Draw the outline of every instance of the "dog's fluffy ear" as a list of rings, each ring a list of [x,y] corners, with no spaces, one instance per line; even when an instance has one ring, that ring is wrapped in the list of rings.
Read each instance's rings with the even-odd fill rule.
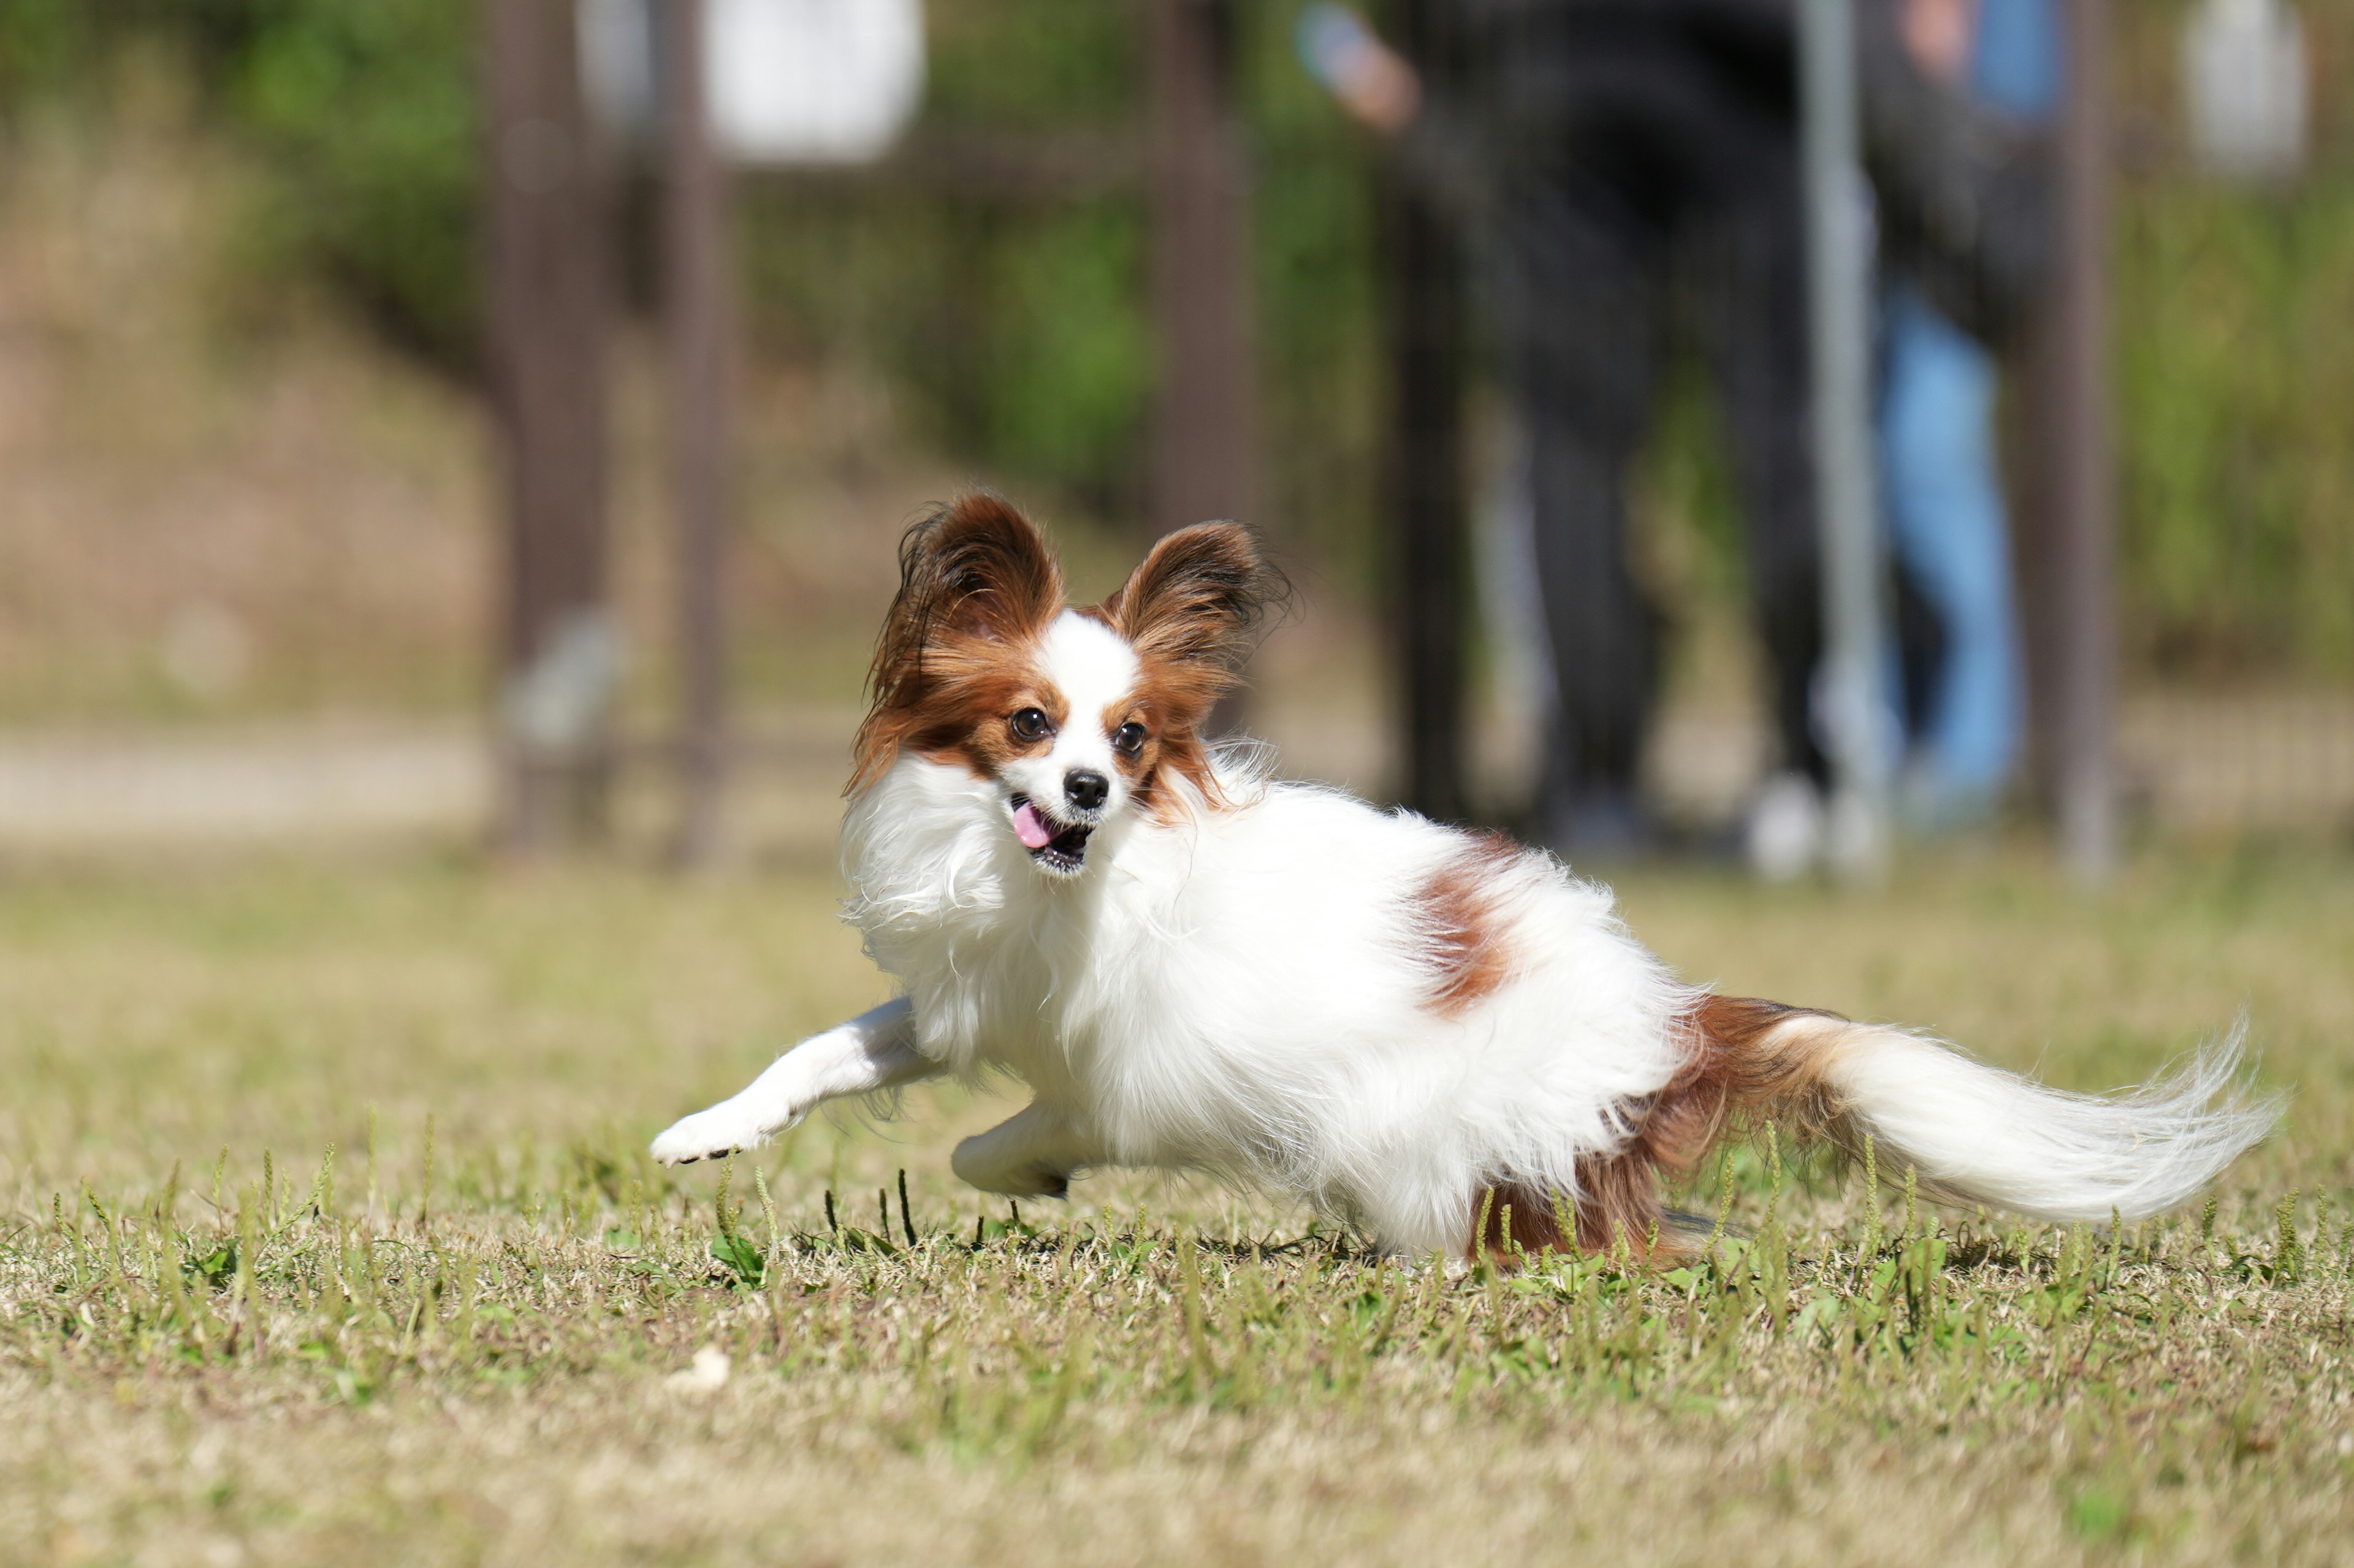
[[[1057,562],[1036,527],[1006,500],[989,492],[973,492],[932,511],[907,530],[900,547],[901,583],[879,637],[869,677],[871,706],[859,735],[852,792],[878,777],[897,745],[904,717],[923,703],[936,673],[931,664],[956,663],[979,652],[974,644],[1015,642],[1038,634],[1063,606],[1063,583]]]
[[[1281,572],[1266,557],[1253,532],[1239,524],[1219,521],[1189,527],[1164,536],[1102,609],[1106,617],[1135,648],[1141,661],[1197,672],[1214,694],[1230,687],[1255,644],[1258,628],[1270,608],[1287,599],[1290,587]]]
[[[987,492],[975,492],[935,510],[909,529],[901,545],[901,586],[885,623],[884,646],[910,642],[916,648],[947,632],[1008,641],[1036,633],[1062,606],[1063,584],[1055,559],[1037,528],[1005,499]]]

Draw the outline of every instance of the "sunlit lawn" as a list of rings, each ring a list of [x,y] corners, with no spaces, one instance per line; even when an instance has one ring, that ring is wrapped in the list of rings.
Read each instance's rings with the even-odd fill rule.
[[[1748,1156],[1702,1174],[1685,1202],[1729,1222],[1710,1266],[1655,1277],[1599,1262],[1539,1264],[1512,1277],[1383,1266],[1310,1214],[1211,1188],[1108,1176],[1019,1218],[950,1181],[946,1150],[1007,1104],[920,1089],[889,1128],[816,1122],[732,1171],[658,1172],[638,1152],[667,1118],[735,1088],[786,1042],[885,995],[814,867],[691,883],[616,869],[514,875],[449,859],[19,869],[0,882],[0,1562],[1187,1563],[2345,1561],[2354,1534],[2354,1351],[2348,1321],[2354,1124],[2354,861],[2286,853],[2147,861],[2105,895],[2079,895],[2020,854],[1913,867],[1882,894],[1768,893],[1695,872],[1645,874],[1624,890],[1633,927],[1688,974],[1737,991],[1923,1024],[2074,1088],[2129,1082],[2245,1012],[2266,1084],[2296,1089],[2284,1137],[2230,1172],[2211,1217],[2071,1234],[1907,1205],[1893,1186],[1868,1213],[1858,1179]]]

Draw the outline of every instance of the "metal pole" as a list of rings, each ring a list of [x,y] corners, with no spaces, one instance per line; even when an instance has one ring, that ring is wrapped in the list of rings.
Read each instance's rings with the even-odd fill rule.
[[[2065,861],[2080,877],[2097,881],[2111,870],[2116,854],[2112,739],[2115,651],[2113,499],[2106,381],[2108,288],[2107,0],[2070,0],[2067,43],[2068,74],[2059,143],[2061,255],[2053,324],[2053,526],[2051,596],[2060,611],[2052,625],[2050,741],[2061,842]]]
[[[493,0],[485,12],[484,253],[489,381],[506,488],[506,585],[499,639],[502,799],[496,835],[510,852],[537,853],[601,819],[619,644],[606,604],[608,554],[603,355],[608,286],[599,157],[582,102],[571,0]]]
[[[1462,384],[1466,337],[1462,283],[1451,232],[1443,216],[1392,168],[1385,193],[1392,434],[1390,499],[1403,747],[1402,798],[1412,809],[1441,821],[1463,821],[1469,810],[1464,762],[1466,560],[1464,523]],[[1446,0],[1398,0],[1392,13],[1399,46],[1428,82],[1442,77],[1449,64],[1442,33]]]
[[[1834,870],[1846,876],[1869,879],[1885,867],[1890,747],[1884,697],[1885,588],[1872,443],[1868,353],[1872,289],[1868,194],[1859,155],[1855,32],[1852,0],[1799,0],[1803,164],[1808,221],[1814,429],[1827,648],[1817,696],[1835,772],[1829,848]]]
[[[683,800],[675,852],[683,864],[707,864],[720,850],[726,743],[726,628],[723,589],[730,416],[727,345],[730,316],[726,259],[724,175],[710,138],[704,78],[706,10],[703,0],[658,0],[665,186],[662,218],[672,458],[677,533],[677,646],[682,703],[680,753]]]

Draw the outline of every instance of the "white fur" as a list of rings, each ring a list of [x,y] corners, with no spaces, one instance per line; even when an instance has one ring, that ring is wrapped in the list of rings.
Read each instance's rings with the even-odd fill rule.
[[[1296,1195],[1356,1221],[1388,1248],[1463,1252],[1479,1192],[1506,1178],[1576,1199],[1578,1160],[1619,1150],[1647,1097],[1665,1087],[1680,1062],[1673,1019],[1696,997],[1622,928],[1608,893],[1536,854],[1511,861],[1486,883],[1513,963],[1504,984],[1455,1019],[1438,1014],[1415,895],[1467,842],[1452,831],[1321,788],[1268,781],[1244,752],[1225,752],[1216,766],[1226,804],[1214,810],[1172,773],[1180,809],[1148,818],[1120,783],[1076,874],[1049,875],[1017,842],[1008,803],[1016,792],[1051,800],[1068,768],[1085,764],[1119,779],[1103,721],[1138,675],[1134,653],[1097,623],[1066,614],[1045,638],[1045,664],[1069,703],[1067,721],[1045,755],[993,778],[906,755],[851,805],[843,837],[849,917],[907,996],[790,1052],[741,1095],[671,1128],[652,1151],[672,1162],[757,1144],[830,1096],[866,1093],[934,1072],[1018,1076],[1034,1096],[1026,1110],[956,1150],[958,1175],[992,1192],[1058,1193],[1073,1173],[1107,1164],[1207,1171]],[[2178,1203],[2265,1130],[2264,1113],[2207,1107],[2234,1070],[2231,1047],[2204,1058],[2177,1087],[2119,1102],[2058,1095],[1897,1031],[1797,1020],[1783,1026],[1834,1030],[1828,1076],[1841,1105],[1882,1143],[1884,1171],[1912,1160],[1935,1190],[2047,1218],[2103,1220]]]
[[[727,1100],[678,1121],[653,1142],[652,1155],[663,1163],[688,1162],[716,1152],[758,1145],[801,1119],[815,1106],[827,1098],[884,1090],[932,1075],[937,1065],[915,1051],[909,1038],[910,1002],[904,996],[807,1040],[778,1059],[749,1086]]]
[[[1104,717],[1107,709],[1123,701],[1135,688],[1140,667],[1134,651],[1118,634],[1094,620],[1066,610],[1049,626],[1040,643],[1044,672],[1066,699],[1067,714],[1050,747],[1037,756],[1016,758],[1001,775],[1004,794],[1022,793],[1066,821],[1076,816],[1064,800],[1064,780],[1072,771],[1083,768],[1097,772],[1112,783],[1112,792],[1100,810],[1106,817],[1118,813],[1127,801],[1129,788],[1119,768]]]
[[[910,988],[916,1049],[951,1073],[1004,1069],[1023,1080],[1072,1147],[1066,1169],[1108,1164],[1209,1171],[1294,1192],[1357,1219],[1391,1245],[1426,1250],[1460,1246],[1469,1232],[1470,1194],[1509,1172],[1575,1192],[1575,1159],[1621,1141],[1620,1106],[1663,1086],[1675,1065],[1666,1028],[1682,989],[1616,924],[1608,894],[1533,859],[1505,874],[1522,972],[1486,1003],[1450,1022],[1425,1006],[1433,976],[1417,959],[1412,895],[1463,843],[1452,832],[1313,786],[1265,783],[1229,761],[1220,770],[1234,810],[1192,809],[1176,827],[1129,815],[1098,832],[1085,874],[1064,885],[1041,876],[1003,823],[995,789],[959,769],[908,758],[851,809],[843,846],[853,918],[875,959]]]
[[[1879,1168],[1893,1176],[1911,1165],[1929,1189],[1966,1202],[1981,1202],[2033,1218],[2059,1222],[2141,1218],[2179,1206],[2270,1129],[2278,1114],[2274,1103],[2242,1106],[2232,1093],[2242,1058],[2244,1027],[2198,1055],[2172,1076],[2128,1095],[2107,1097],[2065,1093],[1981,1065],[1946,1043],[1893,1029],[1835,1022],[1820,1025],[1834,1034],[1827,1075],[1840,1100],[1879,1143]]]

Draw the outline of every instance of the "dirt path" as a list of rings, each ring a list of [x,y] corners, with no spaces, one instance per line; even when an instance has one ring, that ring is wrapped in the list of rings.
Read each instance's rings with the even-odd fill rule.
[[[485,731],[466,722],[392,718],[83,731],[48,729],[0,733],[0,853],[69,853],[179,844],[248,846],[478,837],[489,823],[496,783]],[[2118,736],[2130,813],[2164,832],[2205,834],[2251,830],[2339,830],[2354,823],[2354,697],[2328,693],[2264,695],[2144,697],[2126,705]],[[735,802],[740,840],[756,853],[827,853],[839,812],[836,791],[856,713],[843,706],[769,713],[745,726],[753,737]],[[1650,775],[1660,798],[1691,816],[1721,817],[1738,808],[1765,742],[1759,726],[1738,713],[1670,712],[1657,735]],[[1268,707],[1254,722],[1278,744],[1287,775],[1330,780],[1378,795],[1389,768],[1376,715],[1322,707]],[[658,772],[638,769],[623,790],[618,812],[625,832],[658,829],[666,807]],[[1491,736],[1480,748],[1490,777],[1509,780],[1527,761]]]

